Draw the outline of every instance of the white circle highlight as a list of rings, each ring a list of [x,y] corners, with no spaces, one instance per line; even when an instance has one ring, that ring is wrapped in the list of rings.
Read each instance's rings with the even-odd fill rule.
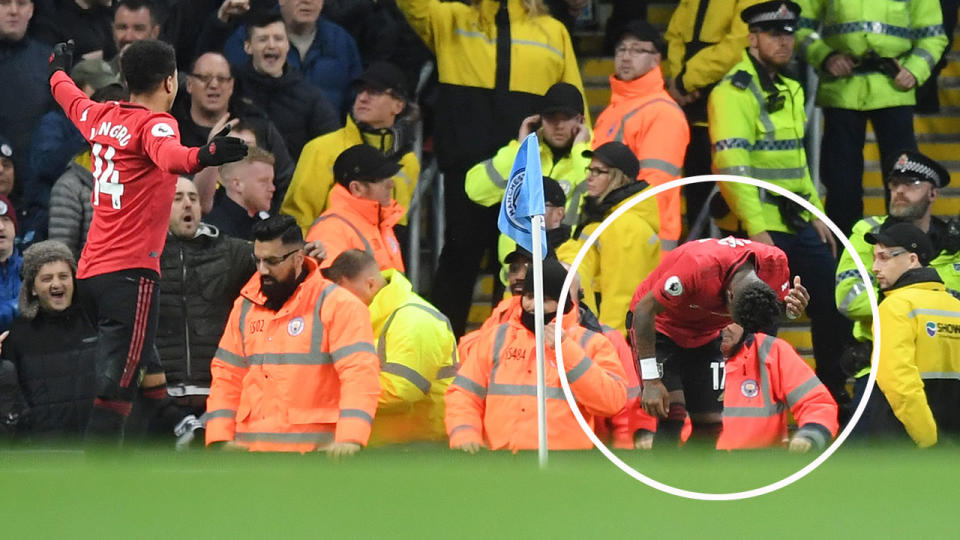
[[[871,307],[874,332],[874,347],[871,358],[871,371],[868,378],[868,386],[850,421],[829,447],[807,465],[785,478],[773,483],[746,491],[725,493],[705,493],[676,488],[653,479],[641,473],[623,461],[601,442],[582,416],[570,389],[565,370],[561,348],[557,348],[557,366],[562,389],[568,405],[582,430],[598,450],[625,473],[648,486],[669,494],[690,499],[709,501],[726,501],[748,499],[773,492],[789,485],[804,477],[825,462],[845,441],[861,417],[874,388],[879,358],[881,332],[876,295],[871,285],[866,287]],[[573,274],[579,267],[587,251],[610,224],[633,206],[664,191],[690,184],[710,182],[734,182],[746,184],[770,191],[787,198],[809,211],[817,218],[826,224],[849,252],[857,253],[850,241],[826,215],[807,200],[775,184],[742,176],[713,174],[678,179],[646,189],[629,199],[609,216],[594,230],[576,256],[564,282],[558,304],[563,305],[568,296]],[[859,257],[853,258],[861,278],[867,284],[871,283],[870,276]],[[563,313],[558,311],[555,338],[558,344],[561,340],[562,321]]]

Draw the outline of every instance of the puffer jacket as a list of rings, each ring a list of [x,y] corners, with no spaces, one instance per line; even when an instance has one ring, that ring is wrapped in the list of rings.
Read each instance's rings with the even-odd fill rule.
[[[18,427],[18,433],[31,439],[77,437],[83,433],[95,395],[95,373],[94,364],[97,330],[89,321],[78,304],[58,314],[41,310],[33,320],[21,317],[14,322],[9,338],[3,343],[3,355],[15,365],[18,375],[19,385],[29,408],[26,422]]]
[[[169,233],[161,258],[161,274],[159,300],[159,315],[156,343],[170,388],[210,387],[210,365],[234,301],[255,270],[251,256],[252,244],[243,240],[220,235],[218,230],[211,225],[201,224],[194,238],[185,240]]]
[[[89,169],[75,162],[71,162],[65,171],[53,186],[50,196],[48,239],[62,242],[69,247],[75,258],[79,259],[84,245],[93,215],[91,200],[94,178]]]

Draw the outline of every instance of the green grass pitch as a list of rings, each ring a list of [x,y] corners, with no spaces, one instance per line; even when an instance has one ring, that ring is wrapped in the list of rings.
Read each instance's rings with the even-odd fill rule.
[[[538,470],[536,453],[487,453],[471,456],[442,449],[369,449],[351,459],[335,463],[322,455],[263,455],[141,450],[87,455],[79,452],[0,451],[0,538],[679,538],[772,538],[777,539],[960,538],[960,448],[950,447],[928,449],[844,447],[812,474],[775,493],[744,501],[718,502],[692,501],[661,493],[624,475],[597,452],[551,453],[548,470]],[[620,454],[645,475],[687,490],[728,492],[754,488],[780,479],[805,465],[811,459],[778,452],[727,453],[690,451],[676,453]]]

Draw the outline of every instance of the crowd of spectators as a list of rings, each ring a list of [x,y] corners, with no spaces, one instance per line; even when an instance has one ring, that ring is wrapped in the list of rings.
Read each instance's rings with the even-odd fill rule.
[[[3,363],[0,372],[0,425],[25,442],[81,437],[94,399],[96,325],[77,307],[76,270],[91,222],[101,160],[51,97],[47,63],[53,45],[72,39],[76,60],[68,75],[96,103],[128,100],[120,59],[132,42],[160,39],[175,46],[180,88],[170,110],[185,146],[203,146],[228,132],[249,146],[246,158],[178,178],[160,265],[157,353],[167,378],[163,403],[135,404],[127,441],[153,438],[183,447],[202,442],[226,449],[355,452],[363,446],[442,440],[459,450],[536,448],[532,255],[496,231],[496,217],[520,142],[536,132],[543,171],[549,253],[543,267],[547,358],[562,349],[567,380],[585,418],[619,448],[651,448],[659,421],[676,436],[689,421],[682,397],[665,399],[660,414],[647,393],[655,316],[657,359],[665,336],[659,310],[644,318],[650,351],[638,353],[632,326],[638,288],[683,241],[685,230],[701,236],[707,211],[723,234],[773,246],[789,263],[789,281],[766,300],[745,299],[725,280],[718,304],[726,328],[700,329],[705,344],[739,370],[723,404],[742,412],[757,395],[781,404],[759,435],[745,435],[734,416],[724,417],[723,449],[787,444],[785,404],[803,424],[788,444],[795,452],[823,446],[850,417],[849,376],[862,396],[871,341],[866,288],[852,261],[895,257],[889,250],[871,253],[868,243],[896,249],[901,237],[881,234],[896,223],[912,223],[931,241],[910,268],[927,267],[922,279],[960,290],[960,221],[931,217],[932,202],[951,179],[942,166],[919,153],[912,127],[916,88],[928,79],[948,44],[934,0],[898,2],[879,15],[825,9],[819,1],[681,0],[665,34],[644,20],[612,20],[606,37],[614,59],[610,102],[592,122],[571,31],[586,1],[572,0],[0,0],[0,327]],[[442,173],[446,234],[427,301],[408,280],[408,220],[422,166],[431,155]],[[676,178],[712,172],[766,179],[806,199],[851,234],[858,253],[844,253],[825,223],[765,189],[724,183],[690,186],[669,190],[629,209],[587,249],[566,305],[557,304],[567,268],[602,221],[643,191]],[[774,330],[789,308],[760,321],[743,315],[783,301],[788,290],[808,291],[816,377]],[[797,58],[822,76],[816,99],[826,114],[821,170],[825,194],[813,184],[804,149],[804,88],[788,74]],[[861,152],[868,118],[877,132],[891,215],[863,219]],[[546,362],[550,448],[589,448],[563,400],[556,361]],[[493,315],[475,332],[466,332],[476,282],[485,254],[499,272]],[[893,399],[886,427],[900,420],[919,445],[932,445],[929,421],[918,434]],[[703,285],[664,275],[666,295],[678,297]],[[956,391],[948,382],[939,383],[934,417],[952,419],[945,395]],[[756,382],[769,371],[786,374],[781,387]],[[565,313],[560,343],[553,342],[557,313]],[[756,257],[726,267],[728,281]],[[882,390],[901,386],[883,371]],[[631,14],[630,2],[615,2],[615,13]],[[893,278],[879,292],[909,286]]]

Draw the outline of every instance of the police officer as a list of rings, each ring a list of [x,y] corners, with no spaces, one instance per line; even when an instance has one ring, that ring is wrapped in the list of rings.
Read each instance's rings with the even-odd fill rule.
[[[902,433],[901,425],[920,448],[934,445],[945,436],[960,437],[960,300],[947,293],[937,272],[926,266],[935,253],[928,237],[922,230],[908,223],[897,223],[877,233],[867,233],[864,239],[873,246],[873,270],[884,297],[879,306],[880,330],[882,334],[877,383],[887,401],[872,399],[873,411],[869,419],[870,435]]]
[[[877,0],[854,2],[837,2],[825,0],[798,0],[803,10],[798,36],[806,61],[818,71],[820,77],[816,101],[824,112],[824,135],[821,142],[821,179],[827,190],[827,213],[846,235],[863,213],[863,151],[866,123],[869,118],[876,134],[882,165],[885,169],[901,149],[917,149],[913,120],[916,87],[924,83],[944,51],[948,39],[942,27],[941,7],[936,0]]]
[[[707,100],[714,172],[752,177],[774,183],[806,199],[817,208],[822,208],[817,191],[811,180],[803,144],[805,119],[803,91],[799,83],[780,73],[792,57],[795,31],[800,10],[796,3],[786,1],[768,1],[746,8],[740,15],[749,28],[749,47],[743,53],[740,61],[714,89]],[[717,197],[715,216],[721,229],[742,231],[754,241],[775,245],[786,253],[792,273],[800,275],[810,294],[809,314],[818,376],[841,406],[850,401],[845,389],[846,378],[839,364],[839,354],[850,325],[837,311],[834,301],[835,240],[826,225],[788,199],[747,184],[720,182],[721,198]]]

